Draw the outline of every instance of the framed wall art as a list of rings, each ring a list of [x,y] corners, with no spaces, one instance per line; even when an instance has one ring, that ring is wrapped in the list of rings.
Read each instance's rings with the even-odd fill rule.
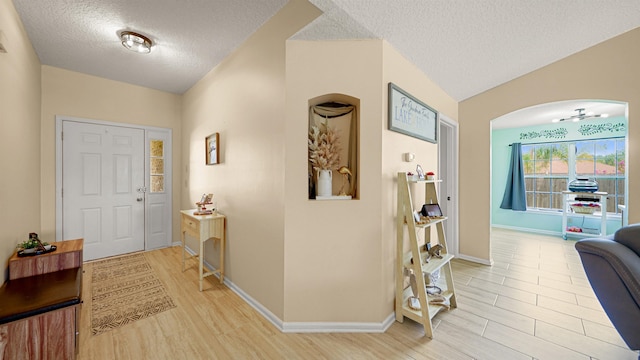
[[[389,83],[388,92],[389,92],[388,99],[388,129],[433,143],[437,143],[437,135],[439,115],[437,111],[409,94],[392,83]]]
[[[205,155],[206,153],[205,161],[206,165],[213,165],[219,163],[219,133],[216,132],[210,135],[205,138]]]

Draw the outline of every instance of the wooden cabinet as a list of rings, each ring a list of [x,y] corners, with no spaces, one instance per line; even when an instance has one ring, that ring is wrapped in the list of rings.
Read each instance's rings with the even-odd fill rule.
[[[435,184],[441,180],[414,180],[401,171],[398,175],[397,213],[397,249],[396,272],[396,320],[402,322],[406,317],[422,324],[427,337],[433,338],[433,328],[431,319],[446,306],[430,304],[426,286],[436,286],[442,290],[441,294],[446,300],[451,308],[457,307],[455,292],[450,262],[454,255],[448,253],[444,229],[445,216],[432,217],[424,223],[416,221],[414,214],[414,209],[410,184],[425,187],[425,204],[438,204],[438,199]],[[428,262],[424,262],[427,255],[426,244],[443,246],[440,252],[441,258],[431,257]],[[406,284],[411,272],[415,276],[418,294],[413,294],[412,287]],[[411,296],[417,296],[419,303],[419,310],[410,307],[408,302]],[[436,284],[430,284],[430,276],[439,271],[440,279]],[[405,233],[407,233],[409,242],[409,249],[404,249]],[[424,239],[419,238],[418,233],[423,231]],[[434,239],[431,235],[434,227],[436,235]]]
[[[26,317],[0,325],[0,359],[22,359],[74,359],[78,351],[80,305],[82,289],[82,283],[83,239],[51,243],[58,249],[49,253],[33,256],[19,257],[16,252],[9,260],[9,280],[3,287],[16,287],[20,289],[25,289],[37,282],[42,280],[43,275],[54,280],[44,282],[35,288],[36,293],[23,295],[27,298],[35,300],[37,296],[44,296],[54,302],[46,306],[56,309],[41,312],[36,309],[37,315]],[[54,293],[48,293],[43,290],[48,285],[52,287],[58,286],[62,281],[56,277],[65,273],[76,274],[74,284],[78,287],[74,293],[78,293],[74,304],[62,307],[56,303],[54,297],[61,296],[62,300],[69,301],[69,296],[58,287],[53,289]]]
[[[17,252],[9,259],[9,278],[10,280],[62,270],[71,268],[82,267],[83,256],[82,252],[83,248],[83,239],[77,239],[52,243],[57,249],[52,252],[35,256],[18,257]]]

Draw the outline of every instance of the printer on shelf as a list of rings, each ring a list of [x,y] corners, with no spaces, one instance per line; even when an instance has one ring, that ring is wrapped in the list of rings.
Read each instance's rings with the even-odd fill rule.
[[[573,192],[594,192],[598,191],[598,185],[597,181],[584,177],[577,177],[576,179],[571,181],[568,186],[569,190]]]

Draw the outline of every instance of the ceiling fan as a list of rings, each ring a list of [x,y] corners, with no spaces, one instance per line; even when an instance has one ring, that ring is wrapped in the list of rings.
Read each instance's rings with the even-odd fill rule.
[[[592,112],[585,113],[585,108],[574,109],[578,112],[578,114],[570,116],[571,117],[556,119],[552,119],[552,122],[557,123],[557,122],[568,121],[578,122],[579,121],[591,118],[606,118],[610,115],[606,114],[595,114]]]

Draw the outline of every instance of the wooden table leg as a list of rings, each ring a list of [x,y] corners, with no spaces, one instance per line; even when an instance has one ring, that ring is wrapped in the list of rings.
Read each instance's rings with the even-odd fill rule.
[[[182,270],[184,273],[185,269],[185,253],[186,249],[185,236],[186,236],[184,231],[181,231],[182,249]]]
[[[223,284],[224,280],[224,262],[225,242],[225,238],[224,231],[223,229],[223,233],[220,239],[220,283]]]
[[[204,242],[201,238],[199,242],[200,243],[199,250],[198,258],[199,262],[199,288],[201,292],[203,289],[203,272],[204,252]]]

